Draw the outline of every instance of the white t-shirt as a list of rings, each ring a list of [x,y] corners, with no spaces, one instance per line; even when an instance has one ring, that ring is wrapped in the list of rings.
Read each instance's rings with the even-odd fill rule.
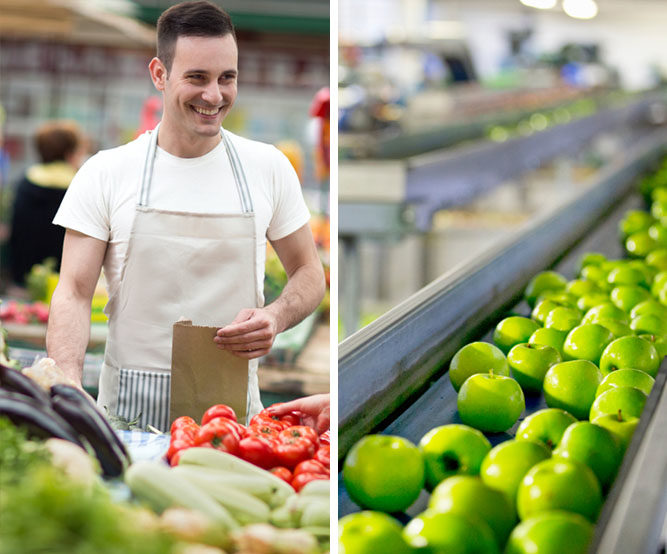
[[[114,295],[118,287],[135,211],[143,166],[149,143],[149,133],[145,133],[133,141],[115,148],[98,152],[83,165],[74,178],[52,223],[109,242],[103,264],[109,295]],[[262,292],[266,251],[266,239],[273,240],[284,238],[308,222],[310,216],[302,195],[297,175],[286,157],[272,145],[250,140],[225,132],[236,148],[244,170],[252,199],[256,221],[258,290]],[[225,146],[222,140],[212,151],[198,158],[178,158],[157,147],[148,206],[159,209],[199,213],[241,213],[241,203]]]

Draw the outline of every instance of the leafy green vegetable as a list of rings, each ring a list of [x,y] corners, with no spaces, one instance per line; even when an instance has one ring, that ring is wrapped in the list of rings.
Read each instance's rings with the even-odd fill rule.
[[[0,494],[9,485],[18,483],[24,475],[32,471],[37,466],[48,464],[50,460],[50,455],[47,449],[40,443],[27,440],[26,431],[15,426],[8,418],[0,417]]]

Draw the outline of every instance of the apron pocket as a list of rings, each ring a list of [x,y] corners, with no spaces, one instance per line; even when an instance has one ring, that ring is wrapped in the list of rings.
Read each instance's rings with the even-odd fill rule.
[[[122,368],[120,369],[117,411],[118,415],[131,421],[139,417],[139,425],[144,428],[148,425],[152,426],[163,432],[168,430],[169,422],[170,376],[169,372],[144,371]]]

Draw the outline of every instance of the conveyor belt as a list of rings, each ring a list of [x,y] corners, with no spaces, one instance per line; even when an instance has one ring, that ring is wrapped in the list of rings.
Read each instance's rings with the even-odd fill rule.
[[[611,258],[622,258],[623,251],[618,239],[617,224],[626,211],[641,206],[641,198],[632,192],[635,175],[650,164],[648,151],[661,154],[665,150],[656,144],[621,165],[614,174],[602,177],[606,183],[597,192],[603,196],[593,202],[594,189],[548,221],[539,222],[525,234],[540,232],[542,237],[521,236],[503,252],[511,254],[524,242],[529,250],[524,257],[534,257],[537,267],[524,260],[525,271],[517,275],[513,291],[507,291],[507,275],[497,277],[505,286],[502,290],[490,288],[493,293],[488,299],[480,289],[482,307],[467,322],[452,320],[450,325],[461,329],[447,328],[448,345],[420,346],[414,336],[422,331],[425,341],[435,340],[436,329],[419,326],[420,320],[430,322],[428,312],[435,308],[444,312],[449,305],[455,312],[466,284],[474,292],[474,286],[489,286],[489,280],[474,277],[488,273],[489,264],[497,264],[497,272],[503,272],[503,262],[496,257],[481,261],[466,278],[460,277],[461,286],[452,303],[441,302],[435,292],[427,302],[423,298],[406,302],[408,306],[419,306],[420,313],[396,312],[386,320],[376,324],[381,333],[354,337],[340,348],[339,377],[339,445],[341,458],[354,441],[367,432],[380,432],[403,436],[416,443],[429,430],[436,426],[459,421],[456,409],[456,394],[445,371],[449,358],[460,346],[473,340],[491,341],[493,326],[509,311],[529,315],[529,307],[523,302],[518,302],[520,292],[530,277],[540,270],[552,267],[569,278],[574,278],[576,265],[583,252],[599,251]],[[667,363],[664,363],[623,466],[600,517],[593,551],[602,554],[657,553],[667,505],[667,436],[664,423],[667,419]],[[389,343],[410,349],[403,358],[392,358],[383,370],[381,359],[368,369],[370,376],[357,377],[366,384],[379,382],[379,390],[348,381],[370,359]],[[544,229],[556,230],[558,217],[571,221],[578,236],[567,238],[559,253],[534,250],[536,243],[548,245],[549,233]],[[339,474],[339,516],[359,509],[346,494]],[[406,514],[399,514],[399,519],[407,520],[425,508],[429,495],[425,491]],[[541,399],[527,399],[526,415],[545,406]],[[516,426],[507,433],[488,436],[495,445],[513,434]],[[588,225],[581,221],[588,209],[590,214]],[[553,243],[559,243],[561,235],[552,235]],[[352,403],[356,406],[345,406],[348,393]],[[507,264],[515,264],[515,259],[508,255]]]

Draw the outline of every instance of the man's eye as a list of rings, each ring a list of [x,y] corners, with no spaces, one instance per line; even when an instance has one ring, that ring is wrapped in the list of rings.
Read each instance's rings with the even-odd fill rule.
[[[203,80],[204,78],[204,76],[199,74],[193,74],[195,75],[190,75],[190,77],[188,77],[192,80]]]

